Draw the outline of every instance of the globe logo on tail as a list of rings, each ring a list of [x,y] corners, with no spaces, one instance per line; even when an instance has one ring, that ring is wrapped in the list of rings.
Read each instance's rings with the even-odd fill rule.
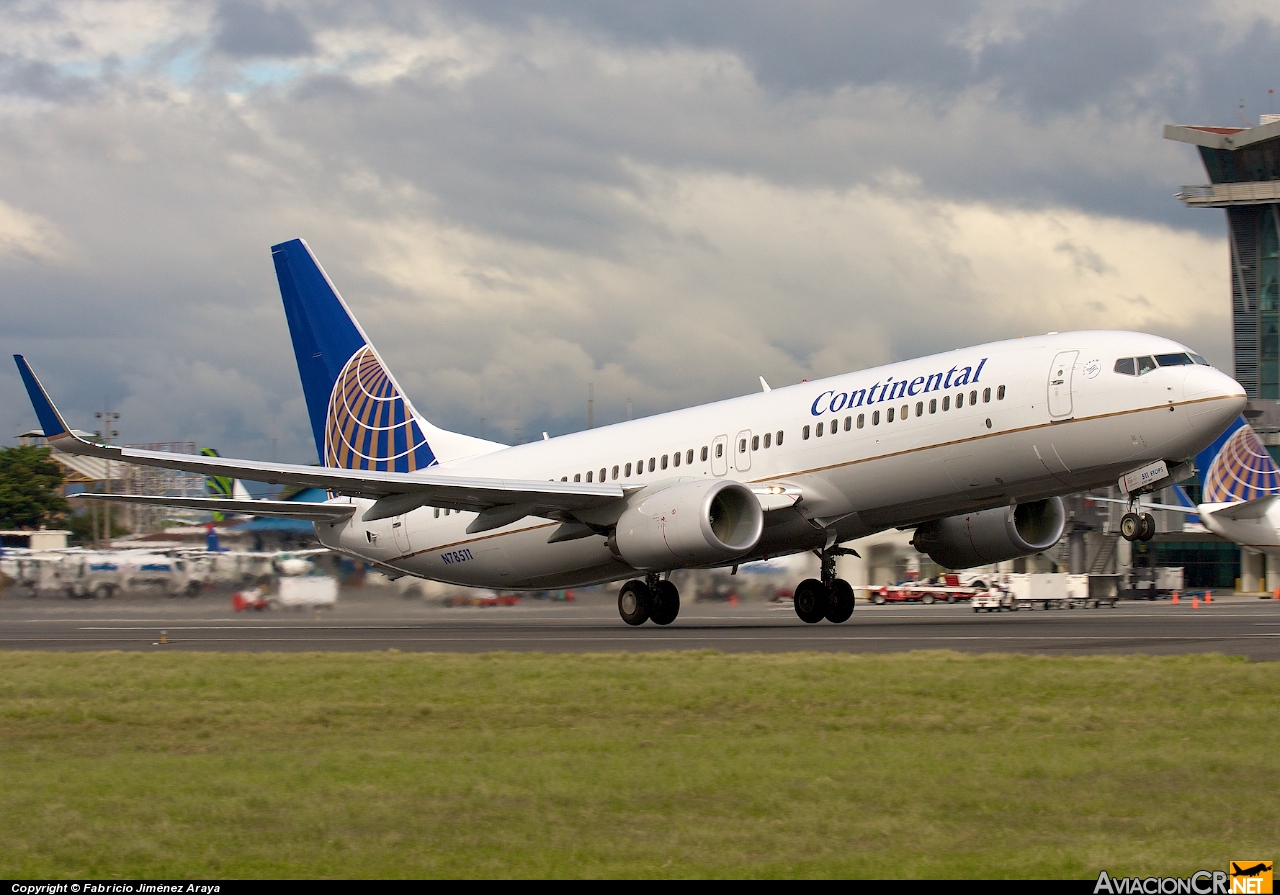
[[[370,346],[365,345],[352,355],[337,378],[330,397],[325,432],[325,466],[382,471],[409,472],[426,468],[435,462],[435,458],[407,403],[384,366]]]
[[[1280,473],[1266,449],[1259,441],[1251,427],[1243,425],[1230,436],[1210,465],[1204,481],[1202,503],[1227,503],[1245,501],[1280,493]]]

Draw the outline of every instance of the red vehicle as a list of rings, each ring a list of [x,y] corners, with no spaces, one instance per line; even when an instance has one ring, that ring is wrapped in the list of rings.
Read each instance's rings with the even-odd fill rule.
[[[952,573],[948,573],[940,577],[940,583],[909,581],[893,584],[870,589],[871,602],[880,605],[890,602],[920,602],[926,604],[937,602],[951,603],[969,601],[974,594],[985,591],[985,587],[961,586],[958,575]]]

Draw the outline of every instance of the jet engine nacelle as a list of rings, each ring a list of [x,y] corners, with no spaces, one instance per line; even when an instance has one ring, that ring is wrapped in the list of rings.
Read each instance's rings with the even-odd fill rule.
[[[729,480],[711,480],[677,484],[644,497],[618,519],[611,547],[622,560],[637,569],[668,569],[685,566],[704,566],[726,562],[751,550],[757,544],[763,529],[763,512],[755,495],[745,486]]]
[[[1045,500],[997,508],[936,520],[918,527],[913,542],[915,547],[946,569],[961,569],[1004,561],[1034,554],[1050,548],[1061,538],[1065,524],[1065,511],[1060,497],[1053,497]]]

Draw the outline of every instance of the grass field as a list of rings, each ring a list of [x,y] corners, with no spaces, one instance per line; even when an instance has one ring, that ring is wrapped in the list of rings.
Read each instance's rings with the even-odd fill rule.
[[[0,877],[480,876],[687,876],[1080,877],[1186,873],[1240,859],[1272,859],[1280,843],[1279,665],[1215,657],[1033,658],[923,653],[889,656],[673,654],[610,655],[250,654],[0,654]]]

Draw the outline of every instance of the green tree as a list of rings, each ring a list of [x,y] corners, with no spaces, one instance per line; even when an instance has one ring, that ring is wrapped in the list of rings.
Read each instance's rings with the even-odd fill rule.
[[[0,448],[0,528],[13,529],[32,529],[60,520],[70,509],[57,490],[63,483],[63,468],[49,458],[50,449],[27,446],[11,448]]]

